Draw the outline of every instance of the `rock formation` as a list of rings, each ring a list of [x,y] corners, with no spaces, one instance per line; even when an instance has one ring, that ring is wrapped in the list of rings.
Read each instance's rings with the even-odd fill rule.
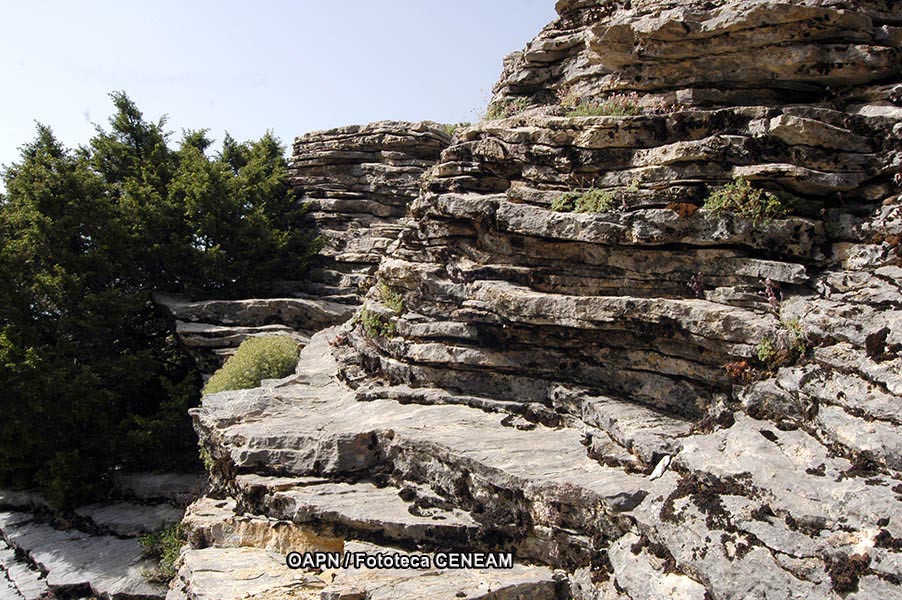
[[[351,126],[309,133],[296,139],[289,169],[289,181],[302,200],[309,204],[311,221],[323,237],[325,247],[315,261],[312,281],[305,285],[308,294],[356,304],[372,284],[372,277],[389,244],[395,239],[401,228],[400,221],[419,192],[419,180],[424,171],[433,165],[450,140],[448,135],[438,124],[383,121],[363,126]]]
[[[162,577],[152,577],[156,569],[156,561],[145,556],[137,537],[182,519],[185,504],[202,489],[198,476],[188,475],[123,474],[117,479],[116,486],[121,498],[119,502],[87,505],[63,515],[52,513],[42,497],[32,492],[0,492],[0,597],[11,600],[52,600],[58,598],[99,598],[118,600],[164,598],[167,588]]]
[[[260,389],[209,396],[193,414],[203,445],[215,459],[211,474],[221,501],[222,544],[200,526],[170,596],[200,598],[224,586],[236,554],[266,575],[252,597],[295,591],[319,598],[902,598],[902,354],[902,5],[889,1],[805,0],[785,4],[746,0],[704,2],[560,0],[559,18],[522,51],[508,57],[489,112],[493,118],[459,132],[423,180],[422,190],[352,324],[318,333],[303,352],[296,376]],[[426,552],[459,549],[514,551],[516,569],[479,573],[489,587],[474,587],[457,572],[292,572],[277,566],[280,544],[257,532],[243,537],[235,519],[268,523],[309,549],[364,544]],[[340,168],[322,174],[341,182]],[[300,138],[298,149],[320,138]]]
[[[289,181],[301,201],[310,207],[309,224],[319,232],[325,247],[313,260],[309,282],[273,282],[273,298],[192,301],[159,293],[155,299],[174,315],[179,338],[193,353],[203,374],[212,374],[245,338],[261,335],[290,335],[303,345],[314,332],[348,320],[372,282],[374,273],[390,242],[396,238],[409,205],[418,194],[420,177],[426,169],[434,164],[451,139],[438,124],[384,121],[360,127],[349,127],[309,133],[295,141],[290,164]]]

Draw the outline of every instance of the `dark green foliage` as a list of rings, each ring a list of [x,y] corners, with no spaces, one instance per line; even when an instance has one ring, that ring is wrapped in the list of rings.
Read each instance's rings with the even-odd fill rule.
[[[115,468],[168,469],[199,467],[188,408],[198,402],[201,382],[192,360],[177,343],[171,317],[151,303],[150,292],[161,290],[224,296],[264,291],[268,281],[302,276],[306,257],[316,250],[312,236],[301,224],[304,208],[297,204],[284,182],[285,163],[279,143],[269,133],[259,141],[240,144],[228,137],[220,155],[210,159],[202,153],[210,144],[203,131],[186,133],[178,149],[169,148],[163,122],[148,123],[125,94],[112,94],[117,111],[107,131],[99,130],[88,146],[74,151],[65,149],[46,126],[38,126],[36,139],[22,148],[20,161],[2,170],[7,192],[0,200],[0,438],[0,486],[41,486],[59,508],[92,499],[108,490],[109,475]]]
[[[228,297],[266,294],[273,280],[301,279],[308,260],[321,246],[303,220],[307,207],[299,203],[285,181],[286,165],[283,146],[268,131],[259,141],[239,143],[226,134],[221,152],[212,160],[205,153],[211,144],[204,130],[185,133],[177,151],[169,149],[163,121],[146,123],[132,101],[120,93],[112,96],[119,112],[111,121],[112,132],[99,132],[91,142],[91,163],[111,186],[114,199],[131,217],[127,224],[130,239],[143,253],[136,265],[141,281],[159,290],[181,291],[194,295]]]

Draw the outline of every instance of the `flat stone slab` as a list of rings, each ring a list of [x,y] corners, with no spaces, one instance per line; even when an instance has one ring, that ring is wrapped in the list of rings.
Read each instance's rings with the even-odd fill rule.
[[[434,568],[422,570],[409,569],[375,570],[350,568],[316,573],[288,569],[282,555],[255,548],[206,548],[183,552],[180,574],[173,582],[166,600],[231,600],[236,599],[272,600],[284,598],[318,600],[422,600],[552,600],[556,598],[553,572],[547,568],[514,564],[512,569],[486,570],[445,570]],[[406,554],[396,549],[351,541],[345,548],[346,552]]]
[[[286,565],[284,555],[256,548],[241,547],[237,548],[216,548],[194,549],[184,552],[181,558],[182,564],[177,577],[171,583],[165,600],[279,600],[285,598],[296,600],[321,600],[321,592],[327,583],[315,575],[289,569]]]
[[[268,516],[285,519],[298,523],[313,523],[333,525],[358,533],[368,533],[383,536],[388,539],[422,542],[428,540],[449,542],[456,539],[460,542],[477,533],[479,525],[468,513],[460,510],[444,510],[439,508],[419,509],[399,496],[400,489],[389,487],[379,487],[369,482],[349,483],[312,479],[294,479],[249,475],[237,477],[236,484],[250,497],[259,497],[261,493],[266,495],[262,502]]]
[[[202,407],[191,411],[203,429],[217,434],[237,467],[244,469],[265,468],[275,465],[287,474],[309,475],[315,461],[323,474],[367,470],[376,459],[376,448],[366,447],[371,433],[391,432],[389,444],[399,451],[420,451],[462,462],[505,485],[530,490],[567,484],[581,487],[616,506],[642,493],[646,485],[645,478],[599,464],[587,456],[580,430],[542,427],[526,432],[502,425],[503,416],[463,406],[446,405],[438,406],[404,405],[390,400],[356,401],[352,392],[335,381],[336,365],[328,346],[329,329],[316,335],[303,351],[296,382],[268,390],[229,392],[205,396]]]
[[[185,511],[168,504],[146,505],[131,503],[117,503],[115,504],[93,504],[75,509],[75,513],[82,517],[89,519],[98,526],[109,531],[118,536],[135,537],[140,534],[152,531],[181,520]]]
[[[49,591],[45,576],[36,569],[17,558],[14,550],[0,539],[0,597],[30,600],[38,600]]]
[[[147,581],[143,573],[156,567],[154,561],[142,557],[142,548],[136,539],[122,539],[110,536],[93,536],[77,531],[61,531],[50,526],[32,521],[30,515],[22,513],[0,513],[0,530],[10,546],[25,552],[30,558],[46,575],[46,584],[53,590],[62,593],[87,593],[114,600],[136,598],[162,598],[165,594],[165,586]]]
[[[236,512],[236,502],[233,498],[219,499],[204,497],[189,506],[182,524],[192,548],[212,547],[225,548],[252,547],[284,555],[290,552],[341,552],[344,546],[344,539],[319,535],[310,528],[280,519]]]
[[[48,506],[47,502],[41,494],[35,490],[0,490],[0,509],[28,510],[39,507],[44,508]]]
[[[227,300],[210,300],[193,302],[178,298],[157,294],[154,299],[163,305],[179,320],[190,322],[201,322],[225,325],[259,326],[277,323],[309,330],[315,330],[343,322],[353,314],[355,307],[326,300],[298,298],[270,298]]]
[[[200,474],[184,473],[121,473],[116,476],[115,481],[117,486],[125,492],[140,500],[146,501],[163,500],[171,501],[180,504],[187,504],[190,497],[202,488],[205,476]]]
[[[524,565],[515,563],[512,569],[483,570],[477,569],[464,569],[456,570],[433,568],[424,570],[406,569],[372,570],[364,568],[358,569],[342,569],[336,572],[334,581],[323,593],[323,600],[350,600],[361,597],[371,600],[412,600],[424,598],[439,600],[553,600],[558,597],[552,570],[546,567]],[[355,542],[346,545],[346,552],[405,554],[396,550],[365,543]]]

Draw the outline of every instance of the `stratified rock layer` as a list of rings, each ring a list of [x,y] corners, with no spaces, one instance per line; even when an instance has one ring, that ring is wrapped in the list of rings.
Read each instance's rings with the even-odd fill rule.
[[[211,374],[222,365],[243,341],[251,337],[282,335],[290,336],[301,345],[306,344],[313,333],[327,327],[344,322],[353,314],[353,306],[322,299],[292,298],[255,298],[249,299],[190,301],[170,295],[156,294],[155,301],[166,308],[176,320],[176,333],[181,341],[194,357],[202,373]]]
[[[155,299],[175,316],[178,338],[192,352],[203,374],[210,375],[221,365],[248,336],[290,335],[303,346],[312,333],[347,320],[372,282],[374,273],[389,244],[397,235],[409,205],[418,194],[420,177],[437,159],[451,139],[439,124],[383,121],[363,126],[353,126],[307,134],[294,142],[288,181],[298,194],[298,201],[309,205],[309,225],[317,230],[324,245],[322,251],[313,259],[309,279],[303,282],[273,282],[273,294],[280,297],[191,301],[159,293]]]
[[[577,98],[595,99],[618,93],[652,94],[648,106],[660,105],[660,101],[694,106],[778,104],[827,101],[834,102],[859,101],[880,97],[898,74],[902,6],[891,0],[799,0],[775,3],[762,0],[669,1],[647,0],[623,2],[584,0],[559,0],[556,5],[560,18],[545,28],[527,47],[506,57],[501,79],[495,86],[496,100],[521,97],[543,103],[572,92]]]
[[[52,600],[59,598],[102,598],[108,600],[162,599],[167,590],[156,561],[145,556],[145,549],[139,541],[139,536],[179,522],[184,514],[184,503],[190,489],[196,495],[201,483],[199,476],[183,474],[138,474],[122,474],[117,492],[129,500],[83,506],[63,514],[52,513],[44,499],[37,492],[16,492],[0,490],[0,597],[5,599]]]
[[[433,165],[449,142],[449,136],[438,124],[426,122],[416,123],[383,121],[370,124],[309,133],[296,139],[289,169],[289,182],[310,207],[310,217],[325,241],[325,248],[314,261],[313,281],[307,285],[307,293],[356,304],[372,283],[372,277],[388,246],[401,229],[399,222],[406,214],[409,205],[419,192],[419,180],[424,171]]]
[[[233,533],[197,536],[172,595],[203,598],[207,588],[192,574],[203,556],[223,560],[243,535],[264,554],[278,544],[241,519],[273,521],[301,545],[339,542],[430,552],[444,550],[512,551],[526,580],[513,597],[588,600],[658,598],[902,598],[902,288],[902,7],[892,2],[594,2],[558,1],[559,18],[522,52],[508,58],[490,115],[509,114],[460,131],[429,172],[353,323],[313,335],[294,376],[261,389],[208,396],[193,414],[223,506],[214,520]],[[372,573],[354,589],[328,589],[319,573],[306,573],[321,598],[389,597],[471,597],[455,578]],[[759,217],[715,208],[705,200],[735,180],[768,192],[788,210]],[[567,116],[575,104],[598,114],[615,93],[623,115]],[[596,203],[584,212],[567,211],[586,192]]]

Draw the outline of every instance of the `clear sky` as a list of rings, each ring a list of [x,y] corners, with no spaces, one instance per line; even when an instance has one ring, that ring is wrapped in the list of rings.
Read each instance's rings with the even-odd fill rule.
[[[85,143],[93,135],[93,123],[105,124],[112,110],[108,92],[124,89],[150,119],[169,114],[169,127],[178,137],[182,128],[208,128],[218,142],[226,129],[239,140],[257,138],[270,128],[289,146],[293,137],[307,131],[383,119],[473,121],[484,107],[501,69],[503,55],[521,48],[555,17],[552,0],[313,0],[241,2],[230,0],[78,1],[0,0],[0,165],[18,160],[18,147],[33,138],[35,120],[51,126],[59,138],[70,147]]]

